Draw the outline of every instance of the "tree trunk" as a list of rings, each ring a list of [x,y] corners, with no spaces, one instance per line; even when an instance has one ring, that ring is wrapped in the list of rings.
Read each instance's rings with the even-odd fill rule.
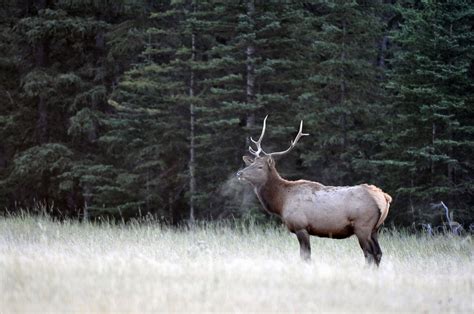
[[[37,67],[41,67],[46,66],[48,47],[48,43],[46,38],[44,41],[37,42],[34,47],[35,66]],[[45,0],[36,0],[35,3],[37,10],[41,10],[46,9],[47,5],[47,1]]]
[[[340,68],[340,105],[343,106],[346,98],[346,86],[344,68],[344,64],[346,57],[345,39],[346,33],[346,24],[345,20],[343,20],[342,25],[342,32],[343,30],[342,39],[342,49],[340,59],[341,63]],[[347,148],[346,147],[347,135],[347,126],[346,115],[344,112],[341,117],[342,126],[343,132],[343,149]]]
[[[82,222],[87,222],[89,219],[88,204],[86,200],[84,203],[83,211]]]
[[[194,224],[195,218],[195,196],[196,190],[195,167],[195,105],[192,99],[191,99],[190,108],[190,136],[189,159],[189,187],[190,191],[189,210],[189,219],[191,224]],[[194,71],[192,68],[193,64],[191,64],[190,80],[189,87],[189,97],[192,98],[194,96],[195,82]],[[196,34],[193,32],[191,36],[191,63],[195,62],[196,56]]]
[[[415,212],[415,209],[412,196],[413,196],[413,192],[414,184],[413,173],[411,178],[410,183],[411,190],[409,194],[409,199],[410,209],[412,217],[412,220],[414,223],[417,218],[417,216]]]
[[[379,46],[379,54],[377,62],[377,66],[383,70],[385,70],[385,56],[388,46],[388,44],[389,40],[387,35],[384,35],[380,41]]]
[[[168,191],[168,209],[169,223],[172,225],[174,222],[174,217],[173,202],[174,200],[172,190]]]
[[[48,114],[47,109],[47,105],[44,99],[44,96],[40,95],[38,98],[38,104],[37,108],[38,112],[38,118],[36,123],[36,127],[37,141],[39,144],[43,144],[48,142],[48,123],[47,118]]]
[[[83,212],[82,221],[85,222],[89,220],[89,207],[92,202],[92,189],[88,183],[86,183],[83,190],[84,203]]]
[[[102,30],[98,32],[95,37],[95,45],[97,52],[96,56],[98,57],[98,56],[102,55],[105,50],[105,35],[103,30]]]
[[[0,144],[0,170],[6,168],[7,166],[7,161],[5,148],[3,144]]]
[[[344,63],[346,59],[346,50],[345,43],[346,37],[345,39],[346,33],[346,22],[344,19],[342,22],[342,45],[340,59],[341,63],[340,68],[340,106],[343,107],[346,105],[344,104],[346,97],[346,85],[344,67]],[[347,140],[347,132],[348,134],[347,125],[347,115],[343,112],[340,118],[342,130],[343,139],[342,144],[342,150],[346,152]],[[339,181],[339,185],[344,185],[344,180],[342,177]],[[345,162],[342,160],[343,164]]]
[[[146,172],[146,195],[145,199],[146,209],[148,213],[150,210],[150,199],[151,195],[150,188],[150,172],[148,169]]]
[[[430,167],[431,185],[432,187],[436,185],[435,178],[435,162],[431,156],[430,161]],[[431,152],[432,156],[435,154],[435,150],[436,130],[436,126],[435,122],[432,122],[432,141],[431,146],[432,144],[432,150]],[[431,201],[434,201],[432,197]]]
[[[38,113],[38,117],[36,127],[37,140],[39,144],[45,144],[48,140],[48,122],[47,118],[48,114],[47,109],[47,104],[45,99],[43,95],[38,96],[38,103],[37,107]],[[34,47],[35,67],[45,67],[47,64],[48,47],[48,43],[47,39],[36,43]],[[46,9],[47,2],[46,0],[36,0],[35,5],[38,10]]]
[[[254,58],[255,50],[253,43],[249,42],[246,48],[246,100],[247,104],[255,104],[255,62]],[[250,20],[254,20],[253,19],[255,12],[255,7],[254,0],[247,0],[247,14]],[[255,124],[255,112],[251,112],[247,115],[246,124],[247,129],[253,128]],[[247,136],[246,141],[246,149],[250,144],[249,139]]]

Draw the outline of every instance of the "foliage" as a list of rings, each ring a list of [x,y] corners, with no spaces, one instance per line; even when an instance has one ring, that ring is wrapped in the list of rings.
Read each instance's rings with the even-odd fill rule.
[[[127,219],[147,213],[169,223],[178,223],[194,215],[201,220],[234,217],[266,221],[248,187],[236,184],[232,177],[241,165],[241,158],[247,151],[250,136],[258,135],[264,115],[269,115],[267,133],[263,145],[268,152],[284,149],[296,132],[299,120],[304,120],[304,130],[312,136],[304,138],[290,156],[278,161],[278,168],[285,178],[314,180],[330,185],[351,185],[366,182],[378,185],[394,197],[388,221],[404,226],[431,221],[440,214],[432,209],[432,203],[445,202],[454,213],[454,217],[467,227],[473,220],[472,180],[473,88],[473,8],[460,0],[443,3],[432,1],[253,1],[156,1],[130,0],[110,1],[9,1],[0,11],[0,208],[14,208],[18,203],[33,207],[35,202],[45,202],[49,209],[54,203],[64,216],[111,216]]]
[[[383,158],[376,163],[394,175],[387,181],[387,185],[394,193],[403,207],[410,209],[406,218],[399,217],[396,219],[406,223],[411,220],[426,221],[440,215],[431,209],[429,204],[444,201],[455,214],[455,219],[466,222],[472,219],[473,208],[472,181],[473,168],[471,157],[474,152],[472,138],[473,130],[474,78],[472,53],[474,41],[473,24],[474,11],[469,4],[462,2],[427,2],[422,4],[398,6],[397,10],[403,19],[399,29],[392,34],[395,45],[388,73],[387,89],[393,100],[390,104],[392,118],[387,125],[391,131],[384,134],[386,143],[378,155]]]
[[[382,37],[381,6],[378,1],[351,2],[343,1],[335,1],[331,4],[327,4],[322,14],[314,14],[307,22],[310,30],[306,36],[312,39],[308,44],[312,46],[308,52],[311,57],[311,66],[306,66],[307,84],[306,89],[299,99],[302,106],[312,108],[305,117],[308,122],[308,126],[316,138],[304,155],[304,162],[323,183],[337,185],[349,185],[368,181],[382,185],[383,181],[375,175],[370,164],[373,154],[380,150],[380,137],[378,128],[382,127],[388,110],[383,105],[383,92],[381,86],[380,71],[376,64],[377,52],[374,48]]]

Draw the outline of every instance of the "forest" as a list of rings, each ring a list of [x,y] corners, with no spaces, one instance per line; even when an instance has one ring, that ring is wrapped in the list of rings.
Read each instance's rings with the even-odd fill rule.
[[[303,137],[292,152],[277,162],[277,167],[283,177],[292,180],[303,178],[329,185],[354,185],[367,182],[378,186],[394,198],[385,224],[415,228],[428,224],[435,226],[454,219],[467,229],[474,223],[473,175],[474,125],[474,6],[467,0],[438,1],[434,0],[280,0],[161,0],[3,0],[0,9],[0,212],[47,211],[51,216],[81,219],[151,217],[169,225],[198,220],[243,219],[268,220],[248,187],[235,181],[235,173],[243,167],[242,155],[248,155],[249,137],[260,134],[263,119],[268,114],[267,133],[262,147],[270,152],[286,149],[296,133],[301,119],[309,136]],[[451,213],[447,214],[441,204],[445,204]]]

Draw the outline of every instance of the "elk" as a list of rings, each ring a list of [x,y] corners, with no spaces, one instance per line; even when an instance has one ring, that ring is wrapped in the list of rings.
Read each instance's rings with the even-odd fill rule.
[[[279,216],[290,232],[294,233],[299,241],[301,258],[305,261],[311,261],[310,235],[339,239],[344,239],[355,234],[362,249],[367,263],[379,265],[382,256],[382,252],[378,240],[378,231],[388,214],[391,197],[380,189],[372,185],[364,184],[353,186],[326,186],[318,182],[303,180],[291,181],[283,179],[275,168],[275,159],[288,153],[294,148],[301,137],[309,134],[302,133],[303,121],[301,121],[298,133],[288,149],[279,152],[267,153],[260,146],[265,133],[267,116],[264,120],[260,138],[256,141],[250,136],[250,140],[257,146],[255,151],[250,145],[249,152],[255,157],[242,156],[246,167],[237,172],[238,179],[246,181],[252,185],[255,193],[261,204],[266,211]]]

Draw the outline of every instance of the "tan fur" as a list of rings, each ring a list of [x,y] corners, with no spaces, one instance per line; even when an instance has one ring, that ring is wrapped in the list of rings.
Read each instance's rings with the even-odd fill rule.
[[[293,149],[300,138],[310,134],[303,133],[303,121],[301,121],[298,133],[287,150],[279,152],[267,153],[262,150],[261,143],[265,132],[267,115],[264,120],[261,135],[257,141],[250,139],[256,146],[256,150],[249,146],[249,152],[254,155],[254,159],[243,155],[243,160],[247,167],[236,174],[238,178],[249,182],[253,186],[254,190],[264,209],[279,216],[290,231],[296,235],[300,245],[300,254],[302,259],[308,261],[311,255],[310,235],[341,239],[356,235],[367,262],[379,265],[382,255],[382,251],[378,242],[378,229],[388,215],[391,197],[375,186],[365,184],[353,186],[325,186],[317,182],[303,180],[289,181],[281,178],[276,169],[274,157],[286,154]]]
[[[386,193],[385,193],[379,188],[373,185],[363,184],[367,189],[369,193],[374,199],[380,211],[380,217],[375,227],[375,228],[379,228],[382,223],[383,223],[387,216],[389,211],[389,207],[392,200],[391,196]]]
[[[355,234],[368,262],[374,261],[378,265],[381,259],[382,253],[377,238],[378,229],[388,215],[391,197],[376,186],[365,184],[353,186],[326,186],[320,183],[306,180],[290,181],[281,178],[276,169],[271,156],[256,157],[252,162],[246,161],[248,166],[237,174],[239,179],[246,180],[254,186],[255,193],[262,204],[265,210],[280,217],[289,230],[297,235],[300,245],[302,259],[308,260],[310,256],[310,248],[309,235],[341,239]]]

